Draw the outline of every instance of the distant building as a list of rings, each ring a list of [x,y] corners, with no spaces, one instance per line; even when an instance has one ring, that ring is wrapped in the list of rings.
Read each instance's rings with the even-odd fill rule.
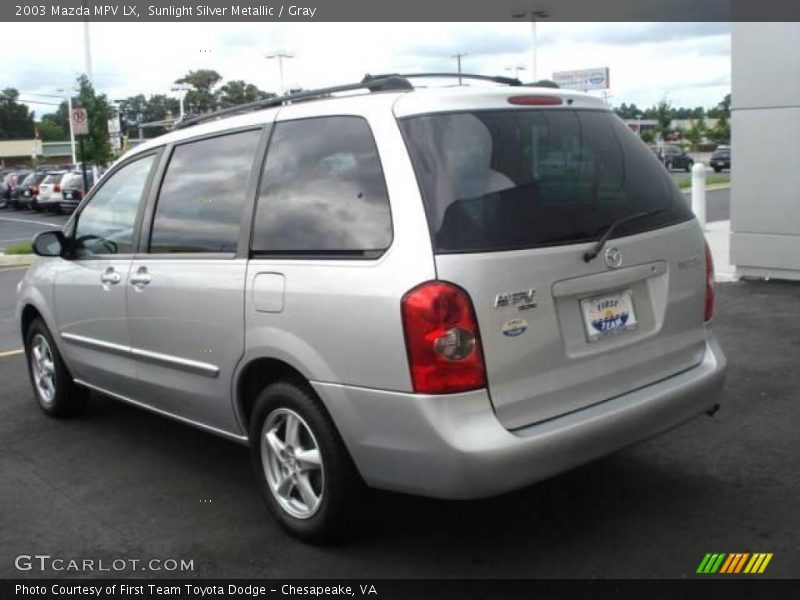
[[[670,124],[670,129],[682,130],[685,131],[692,128],[696,122],[700,121],[700,119],[673,119]],[[703,118],[702,121],[707,129],[711,129],[715,128],[719,121],[717,118]]]
[[[658,126],[658,121],[651,119],[626,119],[625,122],[630,129],[635,133],[641,136],[641,133],[646,130],[656,130]]]
[[[30,139],[26,140],[6,140],[0,141],[0,166],[4,167],[23,166],[32,166],[41,163],[64,165],[72,163],[71,143],[67,141],[43,142],[37,139]]]

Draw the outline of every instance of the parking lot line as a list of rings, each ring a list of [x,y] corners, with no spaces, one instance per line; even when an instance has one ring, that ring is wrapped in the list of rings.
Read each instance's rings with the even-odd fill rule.
[[[22,354],[24,350],[21,348],[17,348],[19,349],[16,349],[5,351],[0,352],[0,358],[2,358],[19,355]]]
[[[0,221],[27,223],[50,227],[58,227],[58,223],[47,222],[29,219],[20,219],[4,217],[0,217]]]

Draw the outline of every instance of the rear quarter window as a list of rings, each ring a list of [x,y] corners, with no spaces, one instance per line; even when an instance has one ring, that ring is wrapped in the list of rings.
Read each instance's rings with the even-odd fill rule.
[[[664,208],[660,213],[619,226],[612,237],[620,237],[692,219],[688,205],[657,158],[615,115],[606,111],[580,110],[525,110],[476,111],[407,117],[401,124],[421,189],[435,250],[440,253],[497,251],[594,241],[614,221],[641,212]]]
[[[276,125],[268,152],[261,183],[253,229],[252,246],[253,253],[352,257],[370,257],[380,255],[392,242],[392,227],[388,195],[375,142],[366,119],[354,116],[333,116],[282,122]]]

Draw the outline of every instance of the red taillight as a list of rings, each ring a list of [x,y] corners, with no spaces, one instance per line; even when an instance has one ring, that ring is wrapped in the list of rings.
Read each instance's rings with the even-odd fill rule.
[[[543,95],[527,95],[525,96],[514,96],[508,98],[508,102],[513,105],[534,106],[562,105],[563,101],[560,97]]]
[[[60,192],[61,189],[59,184],[55,184],[53,188],[53,192]]]
[[[712,255],[708,244],[706,241],[705,246],[706,282],[705,301],[705,312],[704,317],[705,321],[709,321],[713,317],[715,296],[714,268]]]
[[[402,300],[401,306],[406,345],[414,391],[418,393],[437,394],[461,392],[485,387],[486,380],[484,364],[477,322],[470,298],[465,291],[451,284],[442,282],[427,282],[406,293]]]
[[[31,189],[33,195],[38,195],[39,193],[39,188],[37,187],[35,187]]]

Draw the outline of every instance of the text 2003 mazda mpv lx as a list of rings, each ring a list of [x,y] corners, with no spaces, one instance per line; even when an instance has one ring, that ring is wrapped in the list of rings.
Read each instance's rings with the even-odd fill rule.
[[[362,485],[442,498],[478,498],[524,486],[651,436],[716,408],[727,363],[709,326],[714,304],[713,266],[700,227],[662,165],[599,99],[557,89],[484,84],[414,90],[406,77],[381,76],[355,84],[261,102],[188,121],[185,126],[124,155],[81,204],[63,231],[40,234],[35,244],[39,259],[19,285],[18,310],[35,395],[46,414],[64,416],[82,409],[89,388],[250,445],[256,472],[270,511],[293,534],[316,541],[340,534]]]

